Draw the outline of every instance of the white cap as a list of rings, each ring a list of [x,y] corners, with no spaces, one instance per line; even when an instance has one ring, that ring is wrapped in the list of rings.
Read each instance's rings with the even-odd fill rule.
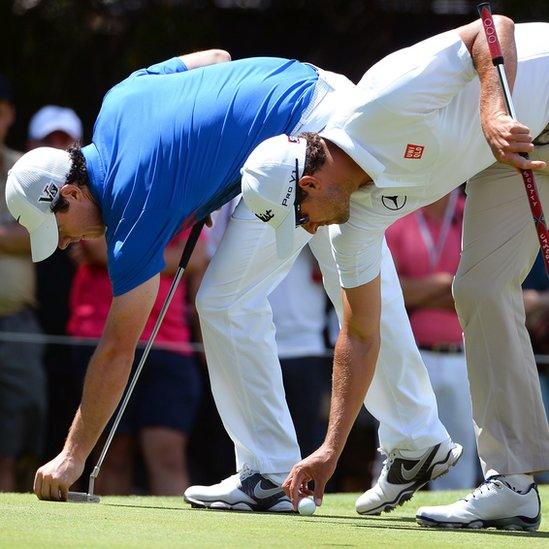
[[[304,169],[307,143],[305,139],[280,135],[264,141],[253,150],[241,170],[242,178],[241,182],[244,201],[249,209],[261,220],[268,223],[275,229],[277,254],[281,258],[287,258],[293,251],[293,241],[296,222],[294,205],[297,185]]]
[[[36,262],[42,261],[54,253],[58,245],[59,237],[57,223],[55,215],[51,210],[51,206],[56,202],[61,188],[65,183],[71,164],[70,156],[68,152],[58,149],[46,147],[41,147],[24,154],[14,165],[8,173],[6,184],[6,201],[9,211],[16,220],[27,229],[30,235],[32,260]]]
[[[79,140],[82,136],[82,122],[75,112],[71,109],[53,105],[47,105],[36,112],[30,120],[28,133],[30,139],[41,140],[50,134],[56,131],[61,131],[67,134],[75,140]]]

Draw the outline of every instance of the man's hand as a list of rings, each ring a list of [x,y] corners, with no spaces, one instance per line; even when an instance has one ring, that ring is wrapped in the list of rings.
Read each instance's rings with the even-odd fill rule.
[[[282,486],[285,492],[292,502],[295,510],[297,510],[298,502],[305,496],[314,496],[315,504],[319,507],[322,503],[325,486],[335,471],[337,459],[335,454],[322,446],[309,456],[296,464],[292,469]],[[310,481],[314,481],[314,491],[307,486]]]
[[[484,117],[482,124],[483,130],[487,141],[494,155],[498,162],[508,164],[520,170],[530,169],[534,170],[545,169],[546,163],[542,161],[535,161],[524,158],[520,153],[530,153],[534,148],[529,128],[519,122],[514,120],[505,113],[501,112],[494,115]]]
[[[294,466],[284,483],[283,488],[296,509],[300,499],[304,496],[313,495],[317,506],[321,505],[326,483],[332,475],[349,433],[363,402],[373,376],[378,355],[380,338],[379,330],[381,306],[380,278],[378,275],[374,280],[355,288],[343,289],[342,296],[344,312],[342,326],[335,348],[330,416],[325,441],[318,450]],[[314,481],[314,492],[308,488],[309,481]]]
[[[518,153],[530,153],[533,149],[532,139],[529,129],[519,122],[512,119],[507,113],[507,108],[497,71],[494,67],[486,38],[482,21],[479,19],[456,30],[470,53],[480,80],[480,115],[482,128],[486,139],[495,157],[499,162],[508,164],[518,169],[538,170],[545,168],[545,162],[533,161],[524,158]],[[517,68],[517,54],[514,36],[514,24],[512,19],[497,14],[493,18],[505,62],[505,72],[511,93],[515,80]]]
[[[46,464],[39,468],[35,475],[34,486],[33,490],[39,499],[44,500],[67,501],[69,487],[80,477],[83,471],[85,462],[78,459],[62,451],[58,456]]]

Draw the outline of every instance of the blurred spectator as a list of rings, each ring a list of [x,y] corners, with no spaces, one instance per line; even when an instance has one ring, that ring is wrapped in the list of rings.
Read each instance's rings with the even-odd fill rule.
[[[82,138],[82,122],[73,109],[52,105],[48,105],[43,107],[34,114],[30,121],[28,131],[28,150],[44,146],[62,149],[66,149],[74,143]]]
[[[391,226],[386,233],[387,241],[394,258],[415,338],[429,373],[438,404],[439,416],[453,440],[462,444],[464,448],[462,458],[449,475],[431,482],[431,489],[448,489],[469,488],[475,485],[479,467],[476,451],[466,363],[462,340],[462,332],[454,305],[451,289],[453,278],[458,266],[460,255],[464,199],[458,189],[436,202],[401,219]]]
[[[534,352],[538,358],[538,362],[541,390],[546,413],[549,418],[549,280],[545,271],[542,257],[540,253],[523,285],[523,293],[526,316],[526,323],[532,342]],[[549,471],[535,476],[538,483],[549,483]]]
[[[128,494],[132,492],[134,481],[133,468],[135,447],[140,447],[148,475],[150,493],[156,495],[181,495],[188,485],[186,454],[188,436],[194,425],[201,394],[199,366],[190,349],[191,329],[186,319],[189,308],[185,303],[192,304],[207,264],[204,240],[200,240],[196,247],[155,340],[162,348],[152,348],[112,443],[96,485],[98,492],[105,494]],[[97,338],[101,336],[112,299],[112,290],[107,271],[107,251],[104,238],[74,244],[72,253],[79,263],[71,292],[70,304],[71,314],[67,330],[70,335]],[[161,275],[159,291],[155,304],[141,337],[142,341],[147,341],[173,281],[188,232],[175,236],[165,252],[166,267]],[[75,374],[83,385],[83,375],[94,348],[74,346],[74,362]],[[134,370],[141,356],[141,350],[136,353]],[[76,395],[79,402],[81,385]]]
[[[0,491],[14,491],[16,487],[16,460],[25,454],[39,456],[43,435],[46,404],[44,374],[42,364],[42,345],[0,340]],[[15,120],[15,111],[8,82],[0,74],[0,332],[21,332],[35,334],[40,332],[33,309],[35,305],[35,271],[31,260],[28,233],[10,217],[5,201],[5,185],[8,171],[21,155],[6,147],[5,140],[9,129]],[[33,486],[27,484],[20,487],[27,490]]]
[[[46,260],[36,264],[38,315],[42,329],[47,335],[65,335],[69,312],[68,299],[74,273],[74,266],[66,250],[58,250]],[[74,395],[68,384],[72,378],[70,370],[70,351],[68,346],[48,344],[45,351],[44,360],[48,382],[48,398],[49,408],[45,458],[53,457],[62,445],[75,410]],[[54,105],[47,105],[38,110],[31,119],[28,127],[27,144],[28,150],[44,146],[65,149],[82,138],[82,124],[76,113],[71,109]]]
[[[533,266],[531,271],[523,284],[523,294],[525,306],[526,318],[526,322],[532,341],[534,352],[539,355],[549,355],[549,280],[546,273],[540,252]],[[540,371],[547,371],[547,363],[539,363]]]

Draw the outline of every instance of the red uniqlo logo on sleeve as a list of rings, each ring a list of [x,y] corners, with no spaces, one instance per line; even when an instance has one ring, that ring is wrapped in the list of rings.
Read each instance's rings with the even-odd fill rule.
[[[404,158],[409,159],[420,159],[422,156],[424,150],[424,146],[422,145],[411,144],[407,144],[406,150],[404,156]]]

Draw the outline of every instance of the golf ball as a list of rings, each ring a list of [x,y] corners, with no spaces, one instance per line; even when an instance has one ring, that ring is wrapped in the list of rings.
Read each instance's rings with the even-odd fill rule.
[[[316,505],[312,498],[308,497],[304,497],[299,501],[298,506],[298,510],[299,514],[309,516],[314,514],[316,510]]]

